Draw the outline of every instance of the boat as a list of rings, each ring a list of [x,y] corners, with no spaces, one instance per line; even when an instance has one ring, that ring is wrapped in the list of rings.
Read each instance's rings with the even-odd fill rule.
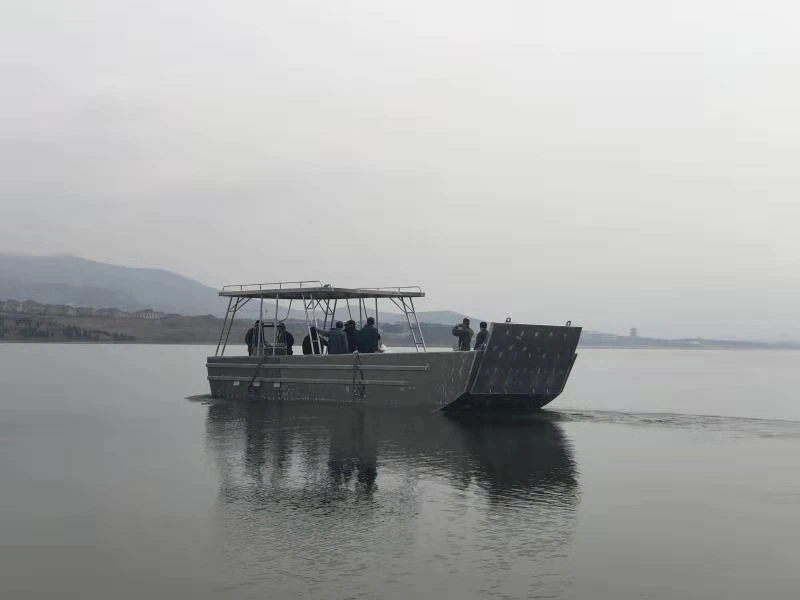
[[[414,301],[426,297],[419,286],[342,288],[316,280],[223,286],[218,294],[229,301],[214,356],[207,357],[207,370],[211,396],[216,399],[293,402],[309,401],[351,403],[448,411],[532,411],[545,406],[562,393],[577,357],[576,350],[582,329],[571,325],[546,325],[515,323],[510,320],[490,324],[488,337],[481,348],[467,351],[428,351]],[[407,326],[411,345],[408,350],[377,353],[325,354],[323,347],[312,347],[313,355],[295,355],[282,344],[277,325],[288,321],[293,306],[300,307],[305,319],[304,328],[310,337],[313,328],[324,333],[343,311],[361,326],[371,316],[380,328],[380,303],[393,305],[401,314]],[[258,339],[252,356],[226,354],[235,317],[251,302],[257,303],[259,318]]]

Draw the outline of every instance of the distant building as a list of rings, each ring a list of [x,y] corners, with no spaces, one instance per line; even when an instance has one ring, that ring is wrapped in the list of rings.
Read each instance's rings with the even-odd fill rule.
[[[633,327],[635,328],[630,328],[630,332],[629,337],[633,338],[637,338],[638,337],[638,333],[637,328]]]
[[[101,308],[96,310],[95,315],[99,317],[112,318],[116,318],[121,317],[127,315],[122,310],[115,308]]]
[[[15,300],[7,300],[2,306],[2,310],[5,312],[14,313],[19,312],[20,308],[20,303]]]
[[[76,312],[76,316],[83,317],[89,317],[94,316],[94,312],[95,312],[93,307],[77,307]]]
[[[133,313],[134,317],[137,318],[147,320],[159,320],[164,318],[165,314],[162,312],[155,311],[151,309],[145,309]]]
[[[44,305],[45,314],[56,316],[62,316],[67,314],[68,308],[66,305],[50,304]]]
[[[29,314],[42,314],[44,311],[44,307],[45,306],[31,300],[27,300],[22,303],[20,308],[21,312]]]

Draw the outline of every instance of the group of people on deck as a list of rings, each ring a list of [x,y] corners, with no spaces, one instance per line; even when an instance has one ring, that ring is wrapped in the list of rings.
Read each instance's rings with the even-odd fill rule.
[[[365,325],[359,331],[354,320],[349,320],[345,323],[337,321],[332,329],[325,331],[320,331],[312,325],[301,343],[303,355],[322,354],[327,350],[327,354],[347,354],[358,351],[360,353],[372,353],[383,352],[381,338],[373,317],[368,317]],[[470,319],[464,318],[461,324],[454,327],[451,332],[458,340],[458,351],[470,351],[474,331],[470,328]],[[275,344],[277,348],[284,348],[287,355],[293,355],[294,336],[286,329],[285,323],[278,323]],[[255,325],[248,330],[245,337],[249,356],[255,355],[259,346],[259,332],[264,326],[257,320]],[[474,350],[483,350],[489,334],[487,323],[481,321],[479,331],[475,339]],[[262,343],[266,340],[266,336],[262,335]]]
[[[245,342],[248,348],[248,356],[256,356],[260,343],[262,346],[268,343],[268,338],[263,330],[264,326],[258,319],[253,327],[249,328],[245,336]],[[293,353],[294,337],[286,328],[285,323],[279,323],[277,327],[277,332],[275,342],[276,347],[282,348],[286,348],[286,354],[290,355]],[[259,332],[261,332],[261,340],[259,340]]]
[[[357,351],[361,353],[376,353],[382,351],[381,337],[373,317],[368,317],[365,325],[359,331],[354,320],[349,320],[345,323],[337,321],[332,329],[325,331],[319,331],[315,326],[311,326],[301,345],[304,355],[323,354],[327,348],[327,354],[347,354]],[[294,336],[287,331],[284,323],[279,323],[276,338],[276,346],[285,349],[287,355],[293,355]],[[257,352],[259,341],[258,337],[261,324],[257,320],[255,325],[249,329],[245,337],[249,355],[253,357]]]
[[[304,355],[315,354],[322,354],[326,348],[328,354],[347,354],[358,351],[360,353],[376,353],[381,351],[381,337],[375,324],[375,318],[368,317],[366,323],[359,331],[354,320],[349,320],[345,323],[337,320],[334,327],[326,331],[319,331],[313,325],[309,328],[310,334],[306,335],[302,343],[302,350]]]
[[[464,318],[461,324],[455,326],[452,330],[452,334],[458,338],[458,351],[469,351],[474,332],[470,326],[470,319]],[[479,331],[475,339],[475,344],[474,349],[479,351],[483,349],[489,334],[488,330],[488,326],[486,322],[481,322]]]

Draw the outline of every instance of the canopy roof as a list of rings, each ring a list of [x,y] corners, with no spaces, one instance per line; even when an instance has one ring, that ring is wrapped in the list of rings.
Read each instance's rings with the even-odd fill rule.
[[[234,285],[224,286],[219,295],[224,297],[245,298],[259,298],[285,300],[300,300],[304,299],[325,300],[413,298],[424,297],[424,293],[419,286],[410,286],[375,288],[345,288],[323,285],[319,282],[289,282],[289,285],[281,283]]]

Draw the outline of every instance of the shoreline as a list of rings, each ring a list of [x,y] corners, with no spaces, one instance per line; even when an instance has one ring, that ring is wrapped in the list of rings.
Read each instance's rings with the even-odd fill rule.
[[[800,346],[786,345],[776,345],[772,346],[764,345],[743,346],[739,345],[709,345],[705,346],[691,345],[675,345],[671,346],[653,345],[612,345],[578,344],[578,350],[593,350],[603,349],[612,350],[676,350],[697,351],[714,350],[737,351],[800,351]],[[6,340],[0,339],[0,345],[6,344],[55,345],[94,345],[141,346],[215,346],[218,342],[144,341],[66,340]],[[429,351],[456,351],[448,347],[431,346]],[[414,345],[397,345],[389,344],[388,348],[413,349]]]

